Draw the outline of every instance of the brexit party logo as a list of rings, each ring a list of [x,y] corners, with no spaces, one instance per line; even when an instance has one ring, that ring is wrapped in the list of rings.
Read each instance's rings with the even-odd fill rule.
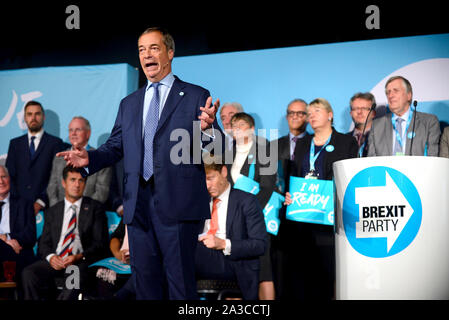
[[[381,258],[394,255],[406,249],[414,240],[420,228],[422,217],[422,204],[418,191],[412,182],[401,172],[388,167],[379,166],[365,169],[356,174],[349,183],[344,196],[343,205],[343,223],[347,239],[353,248],[362,255],[375,258]]]

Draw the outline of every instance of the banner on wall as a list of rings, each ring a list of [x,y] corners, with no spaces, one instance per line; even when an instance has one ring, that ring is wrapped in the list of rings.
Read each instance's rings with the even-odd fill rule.
[[[59,137],[68,143],[68,124],[74,116],[82,116],[90,121],[92,131],[89,143],[92,147],[96,147],[106,140],[114,124],[120,100],[130,93],[136,90],[138,85],[138,70],[127,64],[112,64],[108,65],[78,66],[74,67],[53,67],[0,71],[0,157],[4,159],[8,150],[9,140],[26,133],[26,125],[23,119],[23,108],[28,101],[34,100],[38,101],[43,105],[45,112],[45,118],[44,129],[49,133]]]

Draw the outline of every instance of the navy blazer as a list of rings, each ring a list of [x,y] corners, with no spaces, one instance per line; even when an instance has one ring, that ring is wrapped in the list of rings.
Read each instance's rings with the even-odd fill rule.
[[[80,209],[79,218],[77,222],[79,235],[83,249],[83,254],[87,263],[93,263],[108,256],[109,250],[109,236],[107,226],[107,218],[102,204],[99,202],[88,197],[83,197]],[[64,200],[45,210],[44,225],[43,231],[39,243],[39,255],[44,260],[48,255],[56,252],[57,246],[61,236],[64,213]]]
[[[32,252],[32,250],[36,242],[36,220],[32,201],[21,200],[18,196],[10,195],[10,237],[17,240],[24,250],[27,249]]]
[[[155,192],[154,193],[156,211],[162,220],[174,222],[185,220],[198,220],[210,218],[209,197],[206,186],[205,173],[201,157],[201,132],[199,123],[195,123],[195,131],[193,121],[198,121],[198,117],[201,113],[199,108],[204,106],[207,99],[210,95],[208,90],[198,86],[184,82],[175,76],[175,80],[163,108],[153,142],[153,159]],[[89,175],[105,167],[111,166],[122,158],[124,168],[123,187],[124,223],[128,224],[132,222],[136,205],[140,179],[142,171],[143,148],[142,129],[143,107],[146,85],[121,101],[117,117],[110,136],[106,142],[96,150],[89,151]],[[171,162],[171,149],[177,151],[173,153],[178,155],[180,149],[183,157],[186,161],[179,163]],[[221,132],[216,119],[213,126]]]
[[[12,260],[17,262],[17,273],[35,260],[33,248],[36,242],[36,223],[33,205],[33,202],[20,199],[16,196],[10,194],[9,205],[9,213],[10,235],[11,239],[15,239],[22,248],[18,255],[13,251],[11,247],[2,241],[0,241],[0,261]]]
[[[11,181],[11,194],[15,194],[24,199],[34,202],[38,199],[43,200],[48,206],[48,200],[46,195],[46,191],[51,171],[53,160],[57,152],[62,151],[63,143],[61,139],[45,132],[33,157],[31,159],[27,134],[18,137],[11,140],[9,146],[6,163]]]
[[[228,256],[223,256],[231,265],[236,277],[240,288],[245,299],[257,299],[259,272],[260,264],[259,257],[263,255],[266,249],[267,243],[267,235],[263,212],[256,197],[249,193],[237,189],[231,188],[228,203],[226,225],[226,238],[231,241],[231,254]],[[203,263],[207,264],[209,262],[199,257],[199,263]]]

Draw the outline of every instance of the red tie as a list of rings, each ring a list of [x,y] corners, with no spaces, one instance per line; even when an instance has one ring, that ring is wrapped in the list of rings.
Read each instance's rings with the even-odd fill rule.
[[[218,229],[218,214],[217,203],[221,200],[217,198],[216,197],[213,201],[212,211],[211,216],[210,226],[209,230],[207,234],[210,234],[215,235]]]

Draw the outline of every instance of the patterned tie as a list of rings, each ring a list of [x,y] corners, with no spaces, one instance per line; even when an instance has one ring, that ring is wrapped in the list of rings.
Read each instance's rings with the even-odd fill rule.
[[[76,206],[71,204],[70,208],[72,211],[72,215],[69,222],[67,229],[65,233],[61,251],[60,250],[59,256],[64,259],[65,258],[72,253],[75,238],[76,216]]]
[[[144,147],[143,170],[143,177],[146,181],[152,177],[153,173],[153,142],[159,119],[159,106],[160,102],[159,93],[159,89],[160,83],[154,83],[150,86],[154,87],[154,93],[148,109],[144,130]]]
[[[31,136],[31,140],[30,147],[29,146],[31,158],[33,158],[33,157],[35,153],[35,146],[34,141],[36,137],[35,136]]]
[[[210,227],[208,232],[206,233],[209,234],[215,235],[218,229],[218,210],[217,205],[220,200],[221,199],[215,198],[213,201],[212,211],[211,216]]]
[[[398,132],[399,136],[403,137],[402,136],[402,122],[404,121],[403,119],[398,117],[396,120],[396,132]],[[393,155],[395,155],[399,152],[400,153],[404,152],[403,151],[402,147],[397,138],[397,134],[396,136],[395,143],[393,153]]]
[[[362,132],[358,131],[355,131],[355,137],[357,141],[359,147],[363,144],[362,140],[363,140]]]
[[[299,137],[296,136],[292,138],[293,144],[294,142],[293,153],[291,155],[291,160],[293,161],[295,158],[294,152],[296,145],[296,143],[299,138]]]

